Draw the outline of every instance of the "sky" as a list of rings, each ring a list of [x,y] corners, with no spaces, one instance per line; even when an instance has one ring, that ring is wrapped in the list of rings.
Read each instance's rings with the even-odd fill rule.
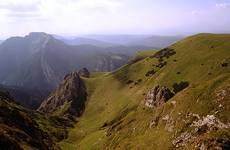
[[[224,33],[230,33],[230,0],[0,0],[0,38],[6,38],[12,36],[22,36],[27,34],[30,32],[46,32],[52,34],[67,35],[100,34],[144,34],[167,35],[184,35],[193,34],[201,32]]]

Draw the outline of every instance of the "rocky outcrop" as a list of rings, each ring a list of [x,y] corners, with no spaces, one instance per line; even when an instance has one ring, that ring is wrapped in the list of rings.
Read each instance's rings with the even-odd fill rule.
[[[51,113],[65,116],[67,115],[80,116],[84,110],[85,106],[85,103],[87,96],[86,88],[78,73],[74,72],[65,76],[64,79],[57,89],[53,92],[51,94],[47,99],[45,99],[38,109],[41,112],[47,113]]]
[[[151,107],[156,107],[166,102],[175,95],[168,89],[169,88],[162,86],[164,87],[157,86],[155,87],[148,92],[145,98],[145,105],[148,107],[153,108]]]
[[[90,77],[90,73],[88,69],[87,68],[83,68],[79,70],[78,73],[80,76],[88,78]]]
[[[172,141],[172,143],[176,148],[185,146],[189,143],[193,143],[201,136],[212,131],[215,131],[223,129],[228,129],[230,128],[230,124],[221,122],[214,114],[201,117],[199,115],[195,114],[192,115],[195,116],[196,116],[197,122],[195,119],[190,126],[191,128],[190,132],[188,131],[186,131],[182,133]],[[216,137],[212,142],[214,142],[216,146],[213,146],[217,149],[223,149],[220,147],[218,147],[222,145],[219,142],[222,142],[222,140],[221,140]],[[202,147],[209,147],[208,144],[211,144],[208,142],[202,143],[202,141],[197,141],[199,149],[202,148],[200,147],[202,144]],[[229,144],[227,145],[224,146],[229,146]],[[218,143],[220,144],[218,146]]]

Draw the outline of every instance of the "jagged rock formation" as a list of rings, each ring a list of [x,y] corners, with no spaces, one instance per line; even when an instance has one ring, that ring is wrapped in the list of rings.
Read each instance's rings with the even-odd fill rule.
[[[175,95],[168,89],[169,88],[162,86],[164,87],[160,87],[159,85],[157,86],[156,86],[148,92],[145,98],[145,105],[148,107],[153,108],[151,107],[156,107],[166,102]]]
[[[36,118],[34,113],[27,110],[16,104],[11,98],[8,93],[6,93],[0,92],[0,149],[7,150],[11,150],[11,149],[15,150],[30,149],[52,150],[59,150],[60,148],[53,142],[51,137],[45,132],[40,129],[39,126],[35,120],[34,122],[34,118]]]
[[[44,100],[40,107],[38,109],[39,111],[47,113],[50,113],[62,115],[69,115],[80,116],[82,113],[85,107],[85,102],[87,97],[86,88],[78,73],[74,72],[65,76],[64,79],[57,89],[53,92],[51,94],[46,100]]]
[[[88,69],[87,68],[83,68],[79,70],[78,73],[80,76],[88,78],[90,77],[90,73]]]

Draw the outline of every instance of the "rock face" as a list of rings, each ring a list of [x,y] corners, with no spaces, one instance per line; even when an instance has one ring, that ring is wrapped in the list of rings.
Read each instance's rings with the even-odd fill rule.
[[[7,93],[5,94],[1,92],[0,93],[0,149],[7,150],[14,150],[31,149],[52,150],[59,150],[60,148],[53,142],[51,137],[45,132],[40,129],[39,126],[36,121],[34,121],[35,116],[34,113],[27,110],[16,104]]]
[[[80,116],[84,110],[85,106],[85,103],[87,96],[86,88],[78,73],[74,72],[65,76],[64,79],[57,89],[53,92],[51,94],[47,99],[43,101],[43,102],[38,109],[40,111],[46,113],[55,113],[59,115],[69,115]]]
[[[175,95],[168,89],[169,88],[162,86],[164,87],[157,86],[155,87],[148,92],[145,98],[145,105],[148,107],[153,108],[151,107],[156,107],[166,102]]]
[[[78,71],[78,74],[83,77],[89,78],[90,77],[90,73],[88,69],[86,68],[82,68],[82,69]]]

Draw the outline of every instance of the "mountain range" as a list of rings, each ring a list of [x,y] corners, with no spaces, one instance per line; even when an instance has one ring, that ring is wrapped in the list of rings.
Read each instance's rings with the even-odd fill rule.
[[[128,43],[127,45],[134,45],[134,44],[138,45],[142,45],[151,47],[162,48],[166,47],[182,39],[184,37],[182,36],[150,36],[152,37],[148,37],[143,39],[139,39]]]
[[[166,47],[183,38],[183,36],[166,36],[148,35],[84,35],[81,37],[75,37],[67,38],[59,36],[54,36],[68,44],[75,45],[89,44],[92,45],[102,47],[121,46],[142,46],[155,48],[159,49],[160,48]]]
[[[103,72],[90,72],[85,68],[78,72],[71,70],[64,76],[62,80],[42,102],[38,109],[34,110],[27,109],[15,102],[15,99],[6,91],[0,93],[0,147],[6,149],[41,149],[54,150],[58,149],[69,150],[82,149],[80,150],[103,149],[154,149],[158,150],[181,149],[230,149],[230,60],[230,34],[213,34],[203,33],[185,38],[167,47],[157,50],[140,51],[123,66],[113,71]],[[54,49],[60,49],[63,43]]]
[[[72,45],[91,45],[99,47],[103,47],[104,48],[114,46],[118,44],[106,42],[94,39],[87,38],[81,37],[76,37],[72,39],[69,39],[61,38],[59,39],[63,41],[67,44]]]
[[[144,50],[156,49],[159,46],[164,46],[174,42],[179,38],[173,37],[165,37],[155,36],[147,39],[148,36],[121,35],[101,36],[90,36],[90,38],[77,37],[72,40],[58,36],[39,32],[33,32],[23,37],[12,37],[4,41],[0,46],[0,84],[8,87],[5,88],[12,92],[20,88],[28,90],[13,92],[12,95],[17,99],[24,99],[22,104],[31,108],[37,107],[46,95],[56,87],[67,73],[78,70],[85,67],[90,71],[113,71],[125,64],[139,51]],[[36,92],[41,94],[43,96],[33,96]],[[115,40],[119,43],[112,42],[112,40]],[[151,41],[155,41],[151,46]],[[31,93],[25,93],[25,91],[29,91]],[[9,87],[14,87],[10,90]],[[35,101],[31,103],[28,101]],[[99,39],[92,39],[97,38]]]
[[[104,48],[98,47],[91,45],[78,45],[76,46],[68,45],[61,41],[55,38],[51,35],[44,33],[38,33],[34,32],[24,37],[13,37],[6,40],[0,45],[0,83],[7,86],[7,88],[12,87],[21,87],[28,90],[26,91],[38,91],[38,93],[44,93],[41,95],[46,95],[57,86],[66,74],[72,71],[81,69],[81,68],[85,67],[92,71],[111,71],[116,69],[120,67],[126,63],[136,51],[141,49],[144,47],[125,47],[121,49],[128,52],[120,53],[116,52],[116,48],[112,47],[112,50],[108,50]],[[38,102],[33,102],[39,104],[42,99]],[[31,92],[26,95],[31,95]]]

